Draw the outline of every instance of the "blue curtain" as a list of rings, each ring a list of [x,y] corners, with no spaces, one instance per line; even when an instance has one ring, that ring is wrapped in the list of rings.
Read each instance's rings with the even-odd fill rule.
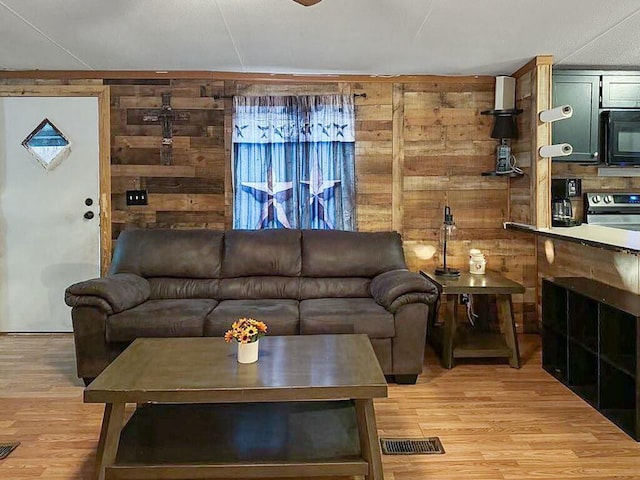
[[[233,226],[238,229],[289,228],[355,230],[355,146],[353,97],[344,95],[323,95],[325,96],[234,97],[233,120],[234,187]]]

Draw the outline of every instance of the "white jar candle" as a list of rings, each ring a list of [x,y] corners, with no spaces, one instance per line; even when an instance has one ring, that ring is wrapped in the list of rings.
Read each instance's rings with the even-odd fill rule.
[[[484,256],[479,250],[473,249],[470,251],[469,262],[469,270],[471,274],[485,274],[486,261]]]

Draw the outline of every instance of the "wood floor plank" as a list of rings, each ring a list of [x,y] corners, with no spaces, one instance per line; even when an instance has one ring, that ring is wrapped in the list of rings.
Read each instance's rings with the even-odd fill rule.
[[[432,352],[428,351],[425,360],[425,372],[419,377],[416,385],[390,385],[388,398],[374,401],[379,436],[391,437],[439,436],[446,451],[445,455],[382,456],[385,480],[577,480],[640,480],[640,446],[606,419],[541,369],[539,336],[523,334],[520,338],[522,369],[511,369],[506,361],[460,360],[452,370],[445,370]],[[21,445],[6,459],[0,462],[0,478],[4,480],[42,479],[61,480],[82,480],[91,478],[102,417],[103,405],[82,403],[83,383],[76,378],[73,340],[70,335],[30,335],[26,336],[0,336],[0,442],[20,441]]]

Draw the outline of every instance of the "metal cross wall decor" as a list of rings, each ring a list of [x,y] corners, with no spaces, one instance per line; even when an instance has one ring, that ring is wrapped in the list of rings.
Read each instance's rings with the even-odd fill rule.
[[[162,146],[160,153],[161,163],[164,165],[172,165],[172,147],[173,143],[172,134],[172,128],[173,122],[188,122],[191,114],[187,111],[177,111],[172,109],[171,104],[171,93],[162,93],[162,105],[161,109],[147,111],[143,113],[143,122],[154,123],[159,123],[162,127]]]

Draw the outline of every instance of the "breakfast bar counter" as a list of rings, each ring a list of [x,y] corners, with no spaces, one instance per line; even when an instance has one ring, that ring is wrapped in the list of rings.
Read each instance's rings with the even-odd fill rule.
[[[583,224],[579,226],[571,227],[538,228],[531,225],[511,222],[505,222],[504,227],[509,230],[512,230],[532,233],[544,237],[548,237],[566,241],[578,243],[582,245],[615,251],[636,254],[640,254],[640,232],[626,230],[598,225],[588,224]]]
[[[505,223],[505,229],[527,235],[534,234],[536,244],[538,293],[543,278],[558,277],[581,277],[595,280],[640,295],[640,232],[589,224],[571,227],[538,228],[528,225],[513,223]]]

